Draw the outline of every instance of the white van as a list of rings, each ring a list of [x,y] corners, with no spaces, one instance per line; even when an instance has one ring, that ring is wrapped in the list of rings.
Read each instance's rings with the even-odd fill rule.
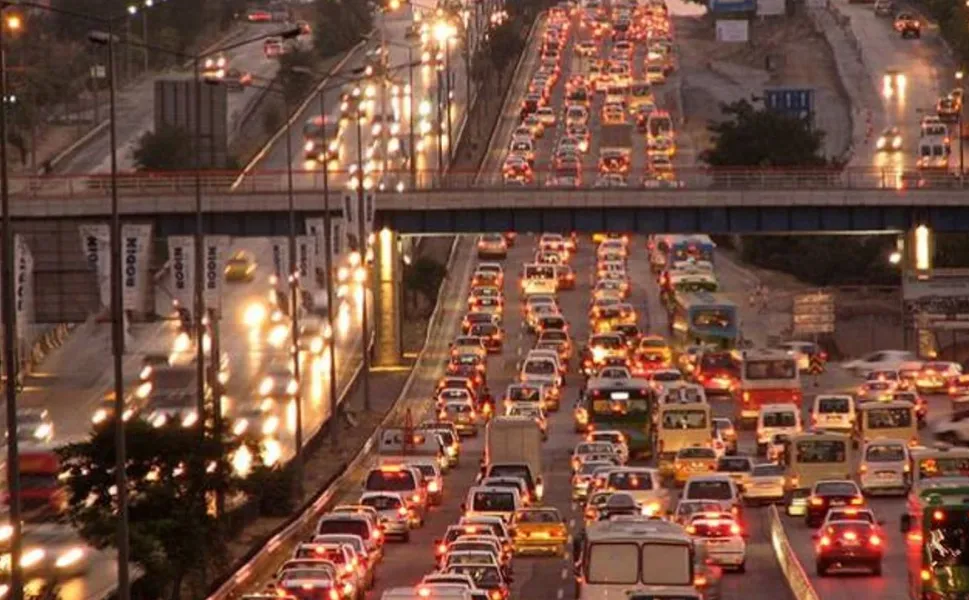
[[[853,428],[855,417],[855,408],[853,399],[850,395],[834,394],[820,394],[815,397],[812,412],[812,426],[828,430],[849,430]]]
[[[865,444],[861,454],[858,480],[863,493],[870,494],[884,492],[904,495],[908,493],[910,477],[910,457],[907,440],[889,439],[876,439]]]
[[[523,503],[518,489],[507,487],[498,487],[476,486],[469,490],[463,511],[465,516],[497,516],[508,522],[518,509],[522,508]]]
[[[775,434],[784,434],[793,435],[802,431],[802,422],[798,406],[792,403],[784,403],[780,404],[766,404],[761,406],[758,413],[756,429],[758,455],[766,453],[767,445]]]

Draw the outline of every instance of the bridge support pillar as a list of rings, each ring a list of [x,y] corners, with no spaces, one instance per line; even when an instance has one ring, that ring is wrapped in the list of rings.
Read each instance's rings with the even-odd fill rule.
[[[902,277],[901,302],[903,337],[903,348],[914,350],[921,357],[935,359],[937,343],[934,329],[925,327],[926,323],[910,312],[906,298],[910,282],[931,277],[934,265],[935,243],[934,233],[928,225],[921,224],[907,231],[904,237],[899,239],[897,244],[901,257]]]
[[[374,260],[375,268],[373,280],[375,284],[375,315],[374,324],[376,332],[375,349],[375,367],[395,367],[403,364],[403,346],[401,313],[403,308],[401,291],[402,271],[400,245],[400,238],[397,233],[384,228],[377,235]]]

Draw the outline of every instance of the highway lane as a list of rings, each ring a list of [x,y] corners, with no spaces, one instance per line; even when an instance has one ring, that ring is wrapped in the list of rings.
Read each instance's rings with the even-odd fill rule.
[[[364,163],[368,162],[366,155],[368,149],[374,146],[383,146],[383,137],[372,133],[370,116],[382,113],[382,104],[399,116],[400,129],[397,142],[387,141],[407,150],[412,107],[406,91],[411,75],[409,65],[412,58],[415,63],[422,61],[423,48],[419,38],[408,39],[407,33],[412,23],[410,11],[403,10],[386,16],[383,26],[391,78],[401,91],[399,100],[395,100],[391,91],[382,101],[379,89],[374,94],[367,121],[361,127]],[[424,64],[413,67],[413,106],[416,110],[415,119],[416,169],[421,175],[417,186],[429,184],[434,170],[439,169],[437,136],[433,133],[438,95],[438,73],[431,65]],[[380,46],[376,33],[364,49],[353,54],[338,74],[331,76],[324,98],[328,121],[340,118],[340,96],[344,89],[342,82],[365,76],[359,71],[366,64],[368,52]],[[302,151],[303,144],[302,127],[307,120],[320,114],[320,106],[318,100],[310,102],[295,120],[290,135],[294,169],[308,172],[296,174],[294,185],[309,185],[319,178],[320,165],[315,161],[305,161]],[[465,67],[461,47],[455,41],[450,42],[449,65],[452,79],[451,92],[451,135],[458,136],[467,111]],[[337,190],[348,184],[348,171],[356,166],[358,139],[354,122],[347,122],[340,128],[338,158],[330,163],[330,184]],[[284,134],[256,163],[259,170],[286,170],[286,139]],[[400,171],[388,178],[388,187],[392,189],[399,180],[407,188],[412,187],[409,169],[390,162],[387,171]],[[446,112],[439,115],[445,166],[449,149]],[[383,161],[379,158],[374,161],[371,179],[375,185],[380,181],[379,173],[383,171]],[[430,133],[421,134],[424,121],[430,128]]]
[[[117,156],[119,172],[129,171],[135,168],[132,153],[143,134],[154,129],[154,111],[145,108],[154,106],[154,81],[149,81],[132,86],[117,95]],[[110,143],[108,135],[104,134],[86,146],[74,156],[58,165],[57,172],[67,174],[106,173],[110,171]],[[257,78],[272,79],[278,69],[278,60],[265,58],[262,41],[240,47],[225,54],[230,68],[236,68],[251,73]],[[242,92],[228,92],[227,124],[230,140],[238,133],[239,119],[246,111],[246,107],[263,92],[255,88],[245,88]],[[261,36],[285,29],[285,25],[278,23],[258,24],[248,23],[243,27],[244,33],[235,40],[243,40]],[[192,78],[191,65],[188,70],[174,69],[161,76],[167,78]]]
[[[922,39],[903,39],[893,28],[893,16],[877,16],[869,3],[849,4],[848,0],[832,0],[841,13],[850,17],[850,26],[860,46],[865,67],[871,79],[870,84],[881,100],[881,106],[869,107],[872,111],[873,136],[863,147],[855,147],[851,166],[868,167],[872,165],[895,170],[913,169],[916,163],[920,127],[921,111],[934,115],[938,95],[948,93],[956,84],[950,59],[942,49],[938,29],[923,26]],[[876,147],[877,138],[885,127],[899,127],[903,138],[903,146],[900,152],[879,152]],[[892,70],[906,75],[906,85],[889,93],[885,89],[884,78]],[[959,151],[953,144],[953,153]]]
[[[107,326],[102,325],[94,341],[87,335],[72,337],[42,365],[42,372],[28,379],[26,391],[20,396],[20,407],[46,407],[51,413],[55,428],[55,445],[83,439],[90,430],[92,416],[100,399],[112,387],[111,354]],[[232,250],[243,249],[251,254],[259,265],[252,283],[226,284],[221,325],[222,350],[230,358],[230,374],[224,406],[229,422],[242,406],[256,404],[258,384],[269,362],[288,359],[288,351],[267,345],[262,337],[252,337],[244,320],[245,309],[253,303],[268,298],[268,280],[271,269],[271,248],[268,240],[259,238],[235,238]],[[304,439],[309,439],[329,415],[328,383],[329,371],[329,352],[314,360],[303,356],[304,376]],[[83,576],[66,578],[60,581],[62,600],[88,600],[99,597],[116,585],[113,551],[95,551],[89,548],[90,566]],[[174,321],[134,327],[140,333],[131,340],[125,359],[126,390],[135,386],[143,357],[149,353],[166,352],[172,348],[177,332]],[[338,393],[343,393],[361,359],[360,350],[359,314],[352,298],[347,300],[346,316],[338,321],[336,329],[337,343]],[[283,461],[291,457],[294,450],[294,405],[290,405],[279,437]],[[58,539],[61,544],[82,544],[75,532],[65,526]],[[170,308],[170,301],[160,289],[157,304],[160,311]]]

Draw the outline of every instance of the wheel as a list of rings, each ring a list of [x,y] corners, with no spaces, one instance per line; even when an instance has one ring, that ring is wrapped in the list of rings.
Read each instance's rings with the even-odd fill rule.
[[[818,577],[823,577],[827,575],[827,565],[821,561],[816,561],[816,573]]]
[[[407,543],[410,541],[410,531],[406,532],[402,535],[401,540],[402,542]],[[371,583],[371,588],[372,586],[372,581]]]
[[[737,573],[741,573],[742,574],[746,572],[745,561],[745,559],[741,564],[737,566],[736,571]]]
[[[875,576],[881,576],[882,574],[882,565],[880,561],[879,561],[872,565],[872,574]]]

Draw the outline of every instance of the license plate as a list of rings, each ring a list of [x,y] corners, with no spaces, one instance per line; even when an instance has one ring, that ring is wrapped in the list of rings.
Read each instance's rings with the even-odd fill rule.
[[[844,546],[850,546],[852,547],[857,546],[861,543],[857,540],[843,540],[843,542],[842,542]]]
[[[897,476],[895,472],[887,471],[883,471],[876,473],[876,474],[879,479],[895,479]]]
[[[843,500],[832,500],[830,503],[831,506],[843,506],[847,503]]]
[[[826,417],[826,421],[830,422],[841,421],[841,417],[838,415],[827,415]]]

